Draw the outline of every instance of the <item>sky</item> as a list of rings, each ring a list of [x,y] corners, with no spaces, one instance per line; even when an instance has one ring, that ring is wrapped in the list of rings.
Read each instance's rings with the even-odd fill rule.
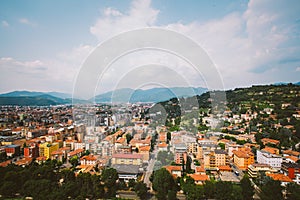
[[[209,1],[199,0],[124,0],[120,1],[114,0],[85,1],[81,0],[46,0],[42,1],[30,0],[2,0],[0,6],[0,93],[18,90],[72,92],[82,66],[94,50],[106,41],[127,31],[152,27],[174,31],[187,37],[196,42],[207,54],[218,72],[217,76],[221,77],[223,88],[227,89],[262,84],[268,84],[282,82],[300,82],[300,0],[294,0],[213,0]],[[207,80],[188,63],[178,56],[165,52],[145,49],[133,52],[116,60],[99,77],[96,94],[122,87],[141,88],[182,86],[207,87]]]

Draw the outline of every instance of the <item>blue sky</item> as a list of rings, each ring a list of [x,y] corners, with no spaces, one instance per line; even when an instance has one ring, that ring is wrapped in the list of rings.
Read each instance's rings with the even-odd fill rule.
[[[186,1],[162,0],[140,0],[122,1],[110,0],[90,1],[56,0],[42,1],[26,0],[16,1],[5,0],[0,2],[0,93],[15,90],[58,91],[71,93],[82,63],[98,44],[122,32],[138,28],[151,27],[158,27],[176,31],[193,39],[206,51],[216,66],[224,81],[224,88],[231,88],[249,86],[253,84],[267,84],[277,82],[296,82],[300,80],[300,2],[296,0],[280,0],[276,1],[268,0],[240,0],[234,1],[228,0],[214,1],[190,0]],[[163,64],[175,66],[174,70],[180,74],[187,64],[169,55],[154,55],[154,52],[149,52],[143,58],[131,56],[118,63],[106,72],[101,91],[106,91],[114,88],[121,75],[115,72],[126,73],[133,69],[131,65],[143,65],[151,63],[159,63],[163,59],[172,61]],[[189,85],[196,86],[205,86],[204,81],[199,80],[192,71],[186,73],[184,78],[189,80]],[[134,81],[122,86],[127,87],[134,87]],[[170,79],[174,86],[184,86],[171,79]],[[153,71],[153,75],[160,73]]]

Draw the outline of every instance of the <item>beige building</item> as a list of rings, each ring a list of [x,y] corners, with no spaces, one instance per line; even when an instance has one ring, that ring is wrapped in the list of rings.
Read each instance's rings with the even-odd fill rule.
[[[151,147],[149,146],[143,146],[139,147],[139,154],[143,156],[143,162],[148,162],[150,157],[150,151]]]
[[[113,165],[118,164],[135,165],[141,165],[143,162],[143,155],[139,154],[113,154],[112,157],[111,162],[112,160],[111,164]]]
[[[204,168],[207,169],[217,169],[217,167],[222,166],[224,166],[228,164],[227,154],[224,150],[220,149],[216,149],[216,150],[204,154]]]
[[[273,173],[279,171],[273,168],[269,165],[265,164],[261,164],[255,163],[248,166],[248,174],[250,178],[254,178],[258,177],[260,172],[269,172]]]

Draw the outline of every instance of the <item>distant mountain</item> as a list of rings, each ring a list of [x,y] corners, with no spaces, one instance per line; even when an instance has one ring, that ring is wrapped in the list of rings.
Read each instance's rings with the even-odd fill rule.
[[[24,91],[14,91],[12,92],[1,94],[0,95],[2,97],[32,97],[42,95],[46,93],[40,92]]]
[[[70,98],[72,98],[72,95],[70,94],[58,92],[43,92],[27,91],[13,91],[8,93],[0,94],[0,97],[33,97],[43,95],[50,95],[54,97],[65,99]]]
[[[64,93],[56,92],[43,92],[21,91],[14,91],[12,92],[6,93],[4,94],[0,94],[0,105],[10,105],[31,106],[40,106],[59,105],[66,104],[89,103],[88,101],[79,99],[72,99],[72,95]]]
[[[48,95],[42,95],[38,96],[23,96],[15,97],[9,96],[11,97],[0,96],[0,105],[10,105],[29,106],[44,106],[55,105],[66,104],[71,103],[71,101],[58,98]]]
[[[283,82],[278,82],[271,85],[286,85],[291,84],[291,83]],[[300,85],[300,82],[295,82],[297,83],[292,83],[293,85]]]
[[[47,92],[46,94],[56,97],[64,99],[67,99],[72,98],[72,95],[67,93],[55,92]]]
[[[119,103],[123,103],[132,102],[130,103],[139,102],[158,102],[165,101],[172,98],[176,97],[180,98],[181,97],[189,97],[197,95],[201,95],[208,90],[205,88],[197,87],[199,88],[187,87],[175,87],[171,88],[155,88],[144,90],[141,89],[135,90],[127,88],[120,89],[95,96],[95,102],[100,103],[114,102]]]

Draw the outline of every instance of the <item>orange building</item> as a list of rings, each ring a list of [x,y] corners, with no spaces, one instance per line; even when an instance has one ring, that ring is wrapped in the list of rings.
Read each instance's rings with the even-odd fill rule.
[[[254,158],[254,154],[249,150],[246,149],[242,150],[235,150],[233,151],[234,157],[234,163],[238,168],[243,170],[247,170],[248,166],[254,163],[255,162]]]

